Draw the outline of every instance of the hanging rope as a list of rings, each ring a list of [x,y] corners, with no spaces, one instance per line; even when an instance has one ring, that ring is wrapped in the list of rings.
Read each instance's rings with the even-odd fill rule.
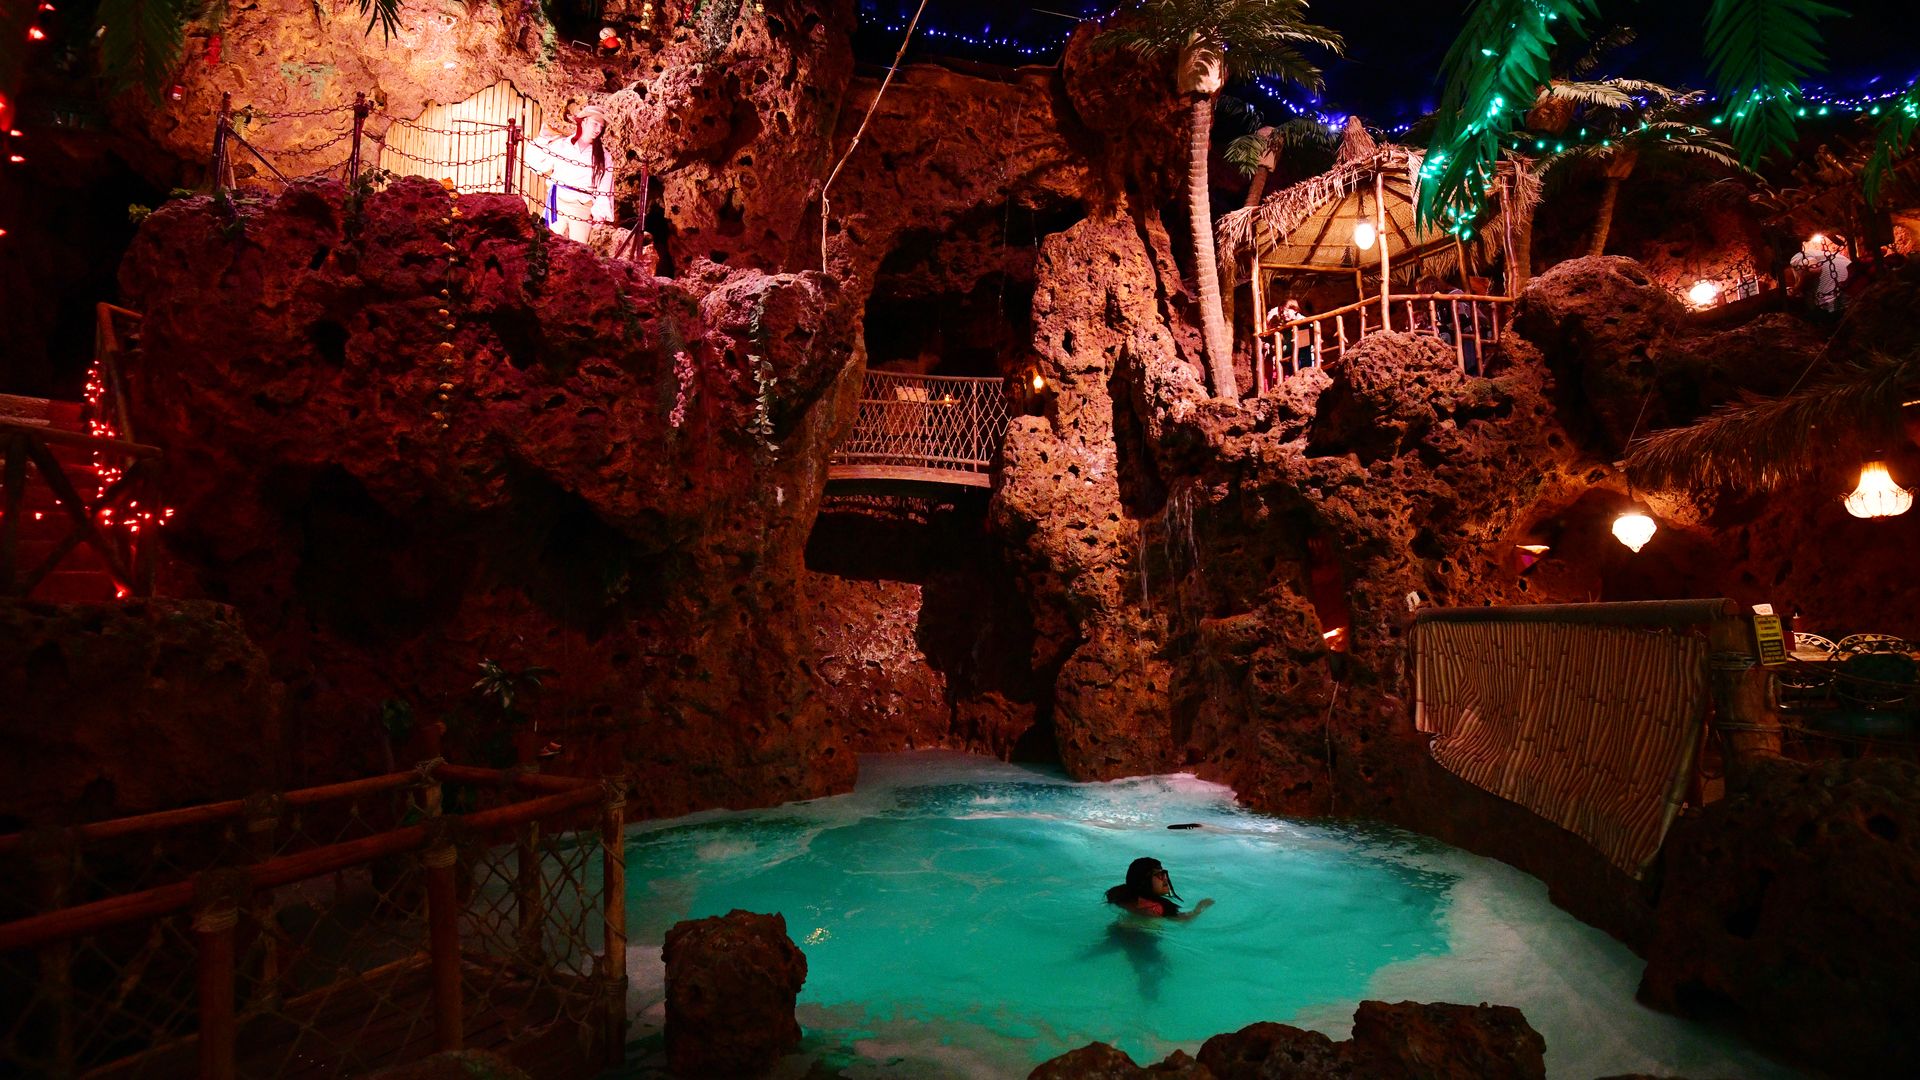
[[[913,36],[918,20],[926,6],[926,0],[921,0],[907,28],[895,57],[853,137],[850,145],[834,167],[822,188],[821,233],[822,273],[828,272],[826,249],[830,211],[829,189],[856,148],[893,77]]]

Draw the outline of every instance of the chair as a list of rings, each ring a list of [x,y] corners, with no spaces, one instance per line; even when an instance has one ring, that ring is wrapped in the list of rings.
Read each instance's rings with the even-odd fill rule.
[[[1795,632],[1792,652],[1794,659],[1818,661],[1832,658],[1840,649],[1835,642],[1825,637],[1812,633]]]
[[[1860,633],[1847,636],[1839,641],[1836,647],[1840,653],[1912,653],[1915,647],[1905,639],[1892,635],[1869,633]]]

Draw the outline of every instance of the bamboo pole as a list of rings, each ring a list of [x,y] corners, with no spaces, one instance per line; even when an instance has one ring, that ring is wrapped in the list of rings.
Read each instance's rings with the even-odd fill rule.
[[[459,912],[454,876],[457,849],[442,840],[423,855],[422,862],[427,874],[428,934],[434,1019],[435,1047],[438,1052],[459,1051],[463,1042],[463,1014],[458,920]]]
[[[40,980],[40,992],[52,1007],[55,1075],[63,1080],[73,1077],[77,1070],[75,1044],[75,1007],[72,984],[72,942],[61,940],[43,945],[37,955]],[[71,833],[61,829],[44,829],[33,834],[33,863],[36,871],[41,911],[57,911],[68,902],[74,877],[76,848]]]
[[[626,994],[626,876],[624,842],[625,779],[616,776],[604,782],[605,798],[601,826],[603,870],[603,919],[604,939],[600,973],[606,985],[605,1042],[606,1064],[611,1067],[622,1064],[627,1031]]]
[[[245,878],[235,871],[213,871],[202,875],[194,882],[197,900],[191,923],[196,945],[196,1001],[199,1025],[198,1055],[201,1080],[232,1080],[235,1076],[235,1044],[237,1033],[235,1009],[235,933],[239,911],[238,899],[245,887]]]
[[[1270,388],[1266,379],[1264,358],[1266,342],[1267,318],[1263,295],[1262,280],[1263,275],[1257,256],[1253,260],[1251,279],[1253,337],[1254,343],[1253,355],[1256,395],[1265,393]],[[1278,366],[1278,356],[1276,356],[1276,370]]]
[[[1380,248],[1380,268],[1381,272],[1380,299],[1383,330],[1390,329],[1390,264],[1387,220],[1384,197],[1384,168],[1375,170],[1376,211],[1378,218],[1378,241]]]
[[[1759,664],[1749,621],[1742,615],[1729,615],[1714,621],[1709,628],[1709,643],[1712,650],[1712,687],[1714,706],[1714,723],[1722,735],[1728,790],[1742,790],[1751,779],[1755,762],[1778,758],[1781,754],[1780,720],[1768,702],[1768,674]]]

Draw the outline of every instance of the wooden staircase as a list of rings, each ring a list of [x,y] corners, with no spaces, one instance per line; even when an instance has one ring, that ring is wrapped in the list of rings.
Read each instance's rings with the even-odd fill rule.
[[[39,476],[37,467],[30,462],[24,466],[27,480],[20,503],[15,566],[21,573],[37,566],[60,546],[72,529],[72,519],[62,506],[52,486]],[[31,592],[32,599],[53,602],[105,602],[115,600],[120,590],[101,555],[91,545],[81,544],[67,552],[53,570]],[[85,436],[87,432],[82,403],[0,394],[0,421]],[[62,440],[45,444],[82,498],[90,500],[100,488],[96,451],[86,445]]]

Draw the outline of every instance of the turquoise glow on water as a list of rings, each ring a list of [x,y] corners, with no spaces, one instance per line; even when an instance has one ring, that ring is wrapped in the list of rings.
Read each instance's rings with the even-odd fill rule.
[[[1364,997],[1518,1004],[1548,1038],[1552,1072],[1592,1076],[1609,1070],[1703,1068],[1741,1075],[1776,1075],[1774,1068],[1631,1002],[1638,964],[1625,949],[1549,906],[1536,880],[1408,833],[1376,828],[1305,824],[1255,815],[1234,805],[1228,789],[1179,776],[1085,785],[983,759],[945,754],[863,757],[860,787],[851,795],[753,812],[697,816],[642,826],[629,835],[630,929],[641,1031],[660,1016],[658,945],[673,922],[741,909],[781,913],[810,966],[798,1006],[812,1048],[859,1075],[862,1062],[888,1076],[1021,1076],[1034,1063],[1097,1039],[1122,1047],[1143,1064],[1262,1019],[1290,1022],[1345,1036],[1354,1005]],[[1161,858],[1188,904],[1212,896],[1217,904],[1190,923],[1135,919],[1101,902],[1101,895],[1140,854]],[[1541,894],[1518,915],[1500,909],[1507,892]],[[1614,1013],[1665,1032],[1630,1031]],[[1597,1015],[1589,997],[1617,994]],[[1169,831],[1172,822],[1201,822],[1201,829]],[[1616,1030],[1586,1032],[1597,1019]]]

